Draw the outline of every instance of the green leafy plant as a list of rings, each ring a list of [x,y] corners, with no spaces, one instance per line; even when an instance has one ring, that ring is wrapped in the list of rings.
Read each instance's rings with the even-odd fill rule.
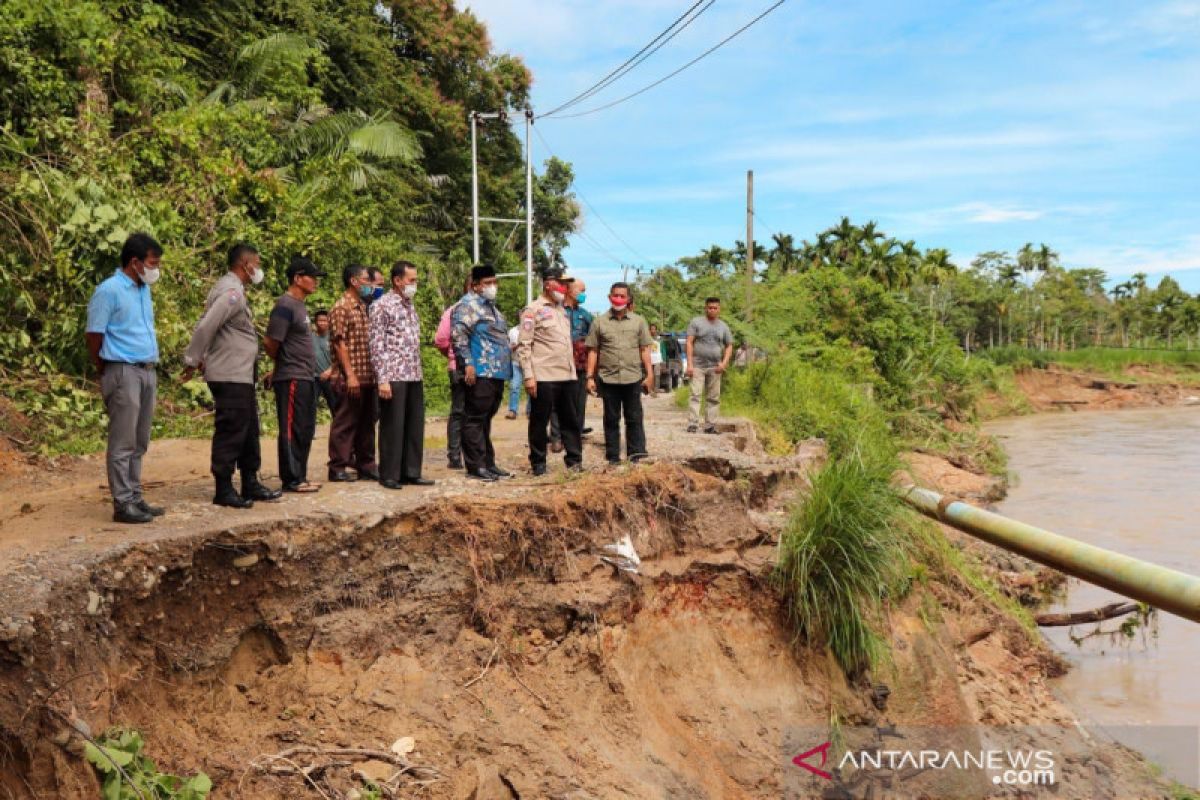
[[[102,778],[102,800],[206,800],[213,785],[211,779],[201,771],[189,779],[160,772],[154,762],[143,754],[144,740],[138,731],[125,728],[112,728],[94,743],[88,742],[85,746],[85,756]]]

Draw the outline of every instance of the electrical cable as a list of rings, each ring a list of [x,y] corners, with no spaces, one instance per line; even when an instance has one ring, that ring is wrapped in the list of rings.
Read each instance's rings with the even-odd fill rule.
[[[655,51],[646,52],[665,36],[669,36],[659,47],[666,43],[716,1],[709,0],[707,6],[690,19],[678,30],[671,32],[693,13],[695,9],[703,4],[706,0],[697,0],[696,2],[640,50],[620,65],[584,91],[567,101],[557,106],[544,116],[549,116],[577,103],[593,94],[619,78],[638,64],[632,63],[645,53],[647,57]]]
[[[636,97],[658,86],[689,68],[728,43],[783,4],[786,0],[778,0],[756,17],[720,42],[674,71],[654,82],[632,93],[612,102],[584,111],[568,114],[559,115],[556,119],[567,119],[585,116],[609,109]]]

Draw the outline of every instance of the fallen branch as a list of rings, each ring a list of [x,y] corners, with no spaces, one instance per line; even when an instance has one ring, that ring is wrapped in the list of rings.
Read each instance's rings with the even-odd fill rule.
[[[481,673],[476,677],[463,685],[464,690],[477,682],[485,676],[492,663],[493,660],[499,649],[499,643],[497,643],[493,649]]]
[[[46,704],[46,710],[56,715],[67,724],[70,731],[89,742],[105,759],[109,761],[140,800],[147,799],[124,768],[115,760],[111,757],[102,745],[86,733],[79,729],[73,720],[65,714]]]
[[[398,767],[401,774],[424,772],[434,776],[440,776],[440,772],[435,768],[413,764],[406,759],[393,752],[362,748],[328,748],[300,745],[285,750],[277,754],[261,756],[250,765],[260,769],[272,769],[266,764],[258,763],[263,760],[272,761],[282,761],[294,763],[293,759],[297,756],[303,755],[323,757],[347,757],[358,760],[376,760],[386,762]]]
[[[1117,602],[1102,607],[1080,612],[1039,614],[1035,617],[1036,625],[1044,627],[1057,627],[1099,622],[1137,612],[1140,606],[1137,602]]]

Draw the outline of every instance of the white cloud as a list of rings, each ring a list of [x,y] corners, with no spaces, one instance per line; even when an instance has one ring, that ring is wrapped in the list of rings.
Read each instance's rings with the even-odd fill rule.
[[[1200,270],[1200,235],[1191,235],[1164,246],[1156,246],[1139,244],[1106,248],[1089,247],[1073,248],[1063,252],[1063,262],[1069,266],[1076,267],[1092,266],[1104,269],[1113,278],[1129,276],[1139,271],[1152,275]]]

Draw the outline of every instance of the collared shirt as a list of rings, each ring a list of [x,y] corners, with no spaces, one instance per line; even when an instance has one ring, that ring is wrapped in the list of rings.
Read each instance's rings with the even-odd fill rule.
[[[420,326],[418,314],[412,302],[396,292],[390,291],[370,305],[369,346],[372,364],[378,383],[390,383],[394,381],[419,382],[423,377],[420,350]]]
[[[88,305],[86,333],[103,334],[103,341],[99,356],[104,361],[134,363],[156,363],[160,357],[155,330],[155,321],[150,286],[139,284],[119,269],[97,287]]]
[[[613,384],[630,384],[644,381],[641,351],[653,343],[647,322],[639,314],[627,312],[620,318],[611,310],[594,318],[587,342],[587,348],[597,350],[597,375],[602,382]]]
[[[329,334],[321,335],[314,331],[311,333],[315,357],[315,373],[318,377],[332,366],[332,360],[329,339]]]
[[[543,297],[538,297],[522,312],[516,354],[525,380],[532,379],[539,382],[549,382],[575,380],[576,374],[571,335],[571,324],[563,307]]]
[[[578,373],[582,373],[586,368],[587,353],[586,340],[593,321],[593,315],[582,307],[577,306],[573,307],[567,307],[566,311],[571,327],[571,334],[575,366]]]
[[[462,297],[451,315],[451,341],[458,368],[462,370],[469,365],[474,367],[478,377],[508,380],[512,373],[512,353],[508,338],[508,325],[495,303],[471,291]]]
[[[344,293],[333,306],[330,312],[330,343],[335,350],[340,343],[346,346],[351,369],[360,384],[375,384],[376,378],[372,367],[369,346],[369,318],[366,303],[357,296]],[[332,364],[334,377],[343,380],[348,379],[343,370],[340,358],[335,357]]]
[[[456,372],[456,359],[451,339],[452,321],[452,315],[457,307],[457,303],[446,308],[441,316],[434,340],[434,345],[447,359],[447,367],[450,372]]]
[[[258,351],[258,338],[242,280],[232,273],[226,273],[212,288],[207,297],[204,312],[196,326],[190,343],[183,358],[186,365],[196,367],[203,363],[205,381],[254,384],[254,369]]]

